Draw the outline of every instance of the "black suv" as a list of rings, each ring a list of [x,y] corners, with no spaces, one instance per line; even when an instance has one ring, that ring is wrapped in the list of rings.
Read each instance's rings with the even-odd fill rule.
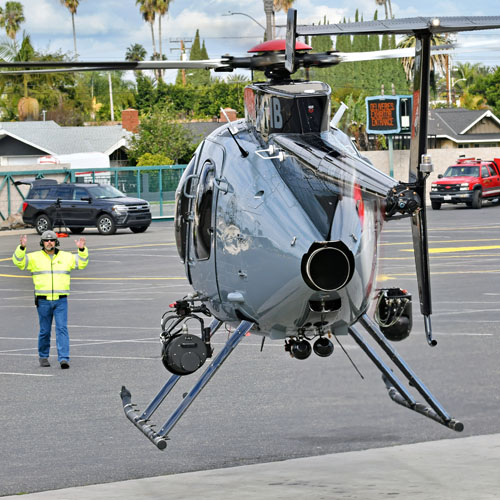
[[[96,227],[101,234],[108,235],[114,234],[117,228],[129,228],[135,233],[140,233],[146,231],[152,221],[149,203],[142,199],[128,197],[112,186],[99,184],[68,183],[58,184],[56,180],[40,179],[29,182],[18,182],[31,184],[31,188],[23,204],[23,221],[27,224],[33,225],[39,234],[49,229],[60,226],[69,228],[71,232],[77,234],[82,233],[85,227]]]

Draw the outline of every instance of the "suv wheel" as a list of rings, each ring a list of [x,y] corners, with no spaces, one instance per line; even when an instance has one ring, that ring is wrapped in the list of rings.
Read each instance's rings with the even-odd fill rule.
[[[472,204],[472,208],[476,209],[480,209],[482,206],[482,193],[480,190],[476,190],[473,194]]]
[[[74,234],[79,234],[83,233],[83,232],[85,228],[79,227],[69,227],[69,230]]]
[[[116,231],[116,225],[112,217],[107,214],[102,214],[97,220],[97,228],[100,234],[107,235],[113,235]]]
[[[52,224],[50,218],[45,214],[40,214],[35,220],[35,226],[37,233],[41,235],[43,232],[52,229]]]
[[[439,210],[441,207],[441,202],[435,201],[431,201],[431,205],[433,210]]]
[[[145,225],[147,226],[140,226],[130,227],[130,230],[134,233],[142,233],[146,231],[148,229],[149,225]]]

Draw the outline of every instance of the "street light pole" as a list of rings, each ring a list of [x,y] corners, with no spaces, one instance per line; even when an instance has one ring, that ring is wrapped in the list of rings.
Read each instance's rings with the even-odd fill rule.
[[[237,15],[241,15],[245,16],[249,18],[262,28],[265,32],[266,31],[266,27],[264,26],[253,17],[245,13],[241,12],[234,12],[228,11],[228,13],[224,14],[221,15],[224,16]]]

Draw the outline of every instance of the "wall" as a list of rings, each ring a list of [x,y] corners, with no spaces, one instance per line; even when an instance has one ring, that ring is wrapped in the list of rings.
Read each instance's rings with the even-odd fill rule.
[[[480,158],[484,160],[491,160],[496,157],[500,158],[500,148],[489,147],[491,148],[474,148],[452,149],[429,149],[427,153],[431,156],[434,167],[434,171],[427,180],[427,193],[429,193],[431,183],[436,180],[438,174],[443,174],[447,167],[455,163],[460,154],[466,157]],[[393,160],[394,178],[408,183],[409,167],[409,150],[393,151]],[[377,169],[389,174],[389,155],[388,151],[366,151],[361,153],[370,159]],[[429,196],[427,194],[426,203],[430,204]]]

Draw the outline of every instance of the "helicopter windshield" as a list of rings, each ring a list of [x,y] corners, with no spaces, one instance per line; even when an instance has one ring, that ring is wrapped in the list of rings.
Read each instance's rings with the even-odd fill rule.
[[[329,130],[321,133],[321,138],[326,142],[334,147],[335,149],[343,151],[348,154],[354,156],[358,157],[362,157],[354,144],[352,140],[349,136],[338,129],[331,126]]]

